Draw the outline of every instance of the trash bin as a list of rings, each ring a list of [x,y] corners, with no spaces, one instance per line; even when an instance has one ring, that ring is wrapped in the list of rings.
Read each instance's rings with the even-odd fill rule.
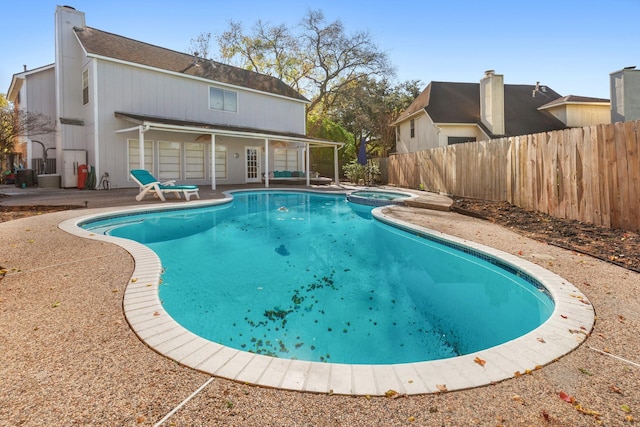
[[[37,182],[36,171],[31,169],[18,169],[16,173],[15,183],[16,187],[24,188],[27,187],[33,187]]]

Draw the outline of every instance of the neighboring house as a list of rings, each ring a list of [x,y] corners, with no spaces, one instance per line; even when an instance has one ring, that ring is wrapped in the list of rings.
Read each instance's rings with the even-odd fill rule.
[[[400,116],[393,124],[396,129],[396,152],[401,153],[414,152],[459,143],[486,140],[507,136],[515,136],[608,122],[609,101],[604,99],[576,97],[563,97],[548,87],[540,85],[505,85],[503,76],[496,74],[491,70],[486,72],[480,83],[431,82],[427,87]]]
[[[67,6],[58,6],[55,15],[56,64],[14,75],[7,98],[20,108],[54,117],[59,125],[55,140],[41,141],[55,147],[56,166],[64,187],[77,187],[75,172],[79,163],[95,167],[97,179],[107,173],[112,188],[135,186],[129,176],[129,169],[145,168],[162,180],[174,179],[188,184],[238,184],[268,181],[273,171],[308,171],[310,146],[334,147],[334,169],[337,182],[337,149],[343,144],[306,138],[306,106],[309,101],[279,79],[148,44],[85,26],[85,14]],[[30,143],[29,157],[41,157],[41,148]]]
[[[611,111],[611,123],[619,122],[640,120],[640,70],[637,70],[635,66],[630,66],[610,74]]]

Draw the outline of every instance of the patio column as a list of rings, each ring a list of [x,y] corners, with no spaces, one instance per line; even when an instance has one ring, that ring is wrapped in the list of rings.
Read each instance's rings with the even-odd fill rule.
[[[336,144],[334,147],[334,176],[335,184],[338,185],[340,181],[339,180],[339,171],[338,152],[338,147]]]
[[[210,137],[211,137],[211,182],[212,190],[216,190],[216,174],[215,161],[216,139],[216,134],[212,133]]]
[[[310,145],[307,141],[305,144],[305,150],[306,150],[305,154],[306,172],[305,170],[306,182],[306,186],[309,187],[310,185]]]
[[[139,134],[139,169],[145,170],[144,146],[144,134],[148,129],[149,128],[143,125],[138,126]],[[148,171],[151,172],[153,175],[153,171]]]
[[[265,143],[265,165],[264,170],[265,170],[264,174],[265,178],[265,188],[269,188],[269,141],[266,137],[264,141]]]

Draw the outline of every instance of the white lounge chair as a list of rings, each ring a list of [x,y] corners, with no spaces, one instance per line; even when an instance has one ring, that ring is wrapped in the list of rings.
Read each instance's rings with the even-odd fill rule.
[[[133,179],[140,186],[140,193],[136,196],[136,200],[140,201],[148,194],[152,194],[156,197],[160,198],[162,201],[166,201],[163,193],[174,193],[179,200],[182,193],[188,202],[193,195],[200,199],[198,186],[192,185],[175,185],[175,180],[163,182],[158,181],[153,175],[146,170],[140,169],[130,170],[130,174]]]

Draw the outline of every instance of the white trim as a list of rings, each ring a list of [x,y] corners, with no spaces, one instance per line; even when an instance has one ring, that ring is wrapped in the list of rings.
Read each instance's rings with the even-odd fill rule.
[[[98,119],[99,115],[98,89],[97,78],[98,78],[97,63],[92,61],[86,63],[92,68],[91,76],[92,80],[89,80],[89,84],[90,92],[92,92],[93,103],[93,114],[94,136],[94,164],[96,177],[101,177],[100,154],[99,132],[100,122]],[[91,96],[88,102],[91,103]],[[91,84],[93,79],[93,87]]]
[[[215,163],[216,159],[215,157],[216,151],[216,136],[215,132],[210,134],[211,142],[210,148],[211,152],[211,180],[212,190],[216,190],[216,167]],[[228,164],[227,167],[227,176],[228,174]]]

